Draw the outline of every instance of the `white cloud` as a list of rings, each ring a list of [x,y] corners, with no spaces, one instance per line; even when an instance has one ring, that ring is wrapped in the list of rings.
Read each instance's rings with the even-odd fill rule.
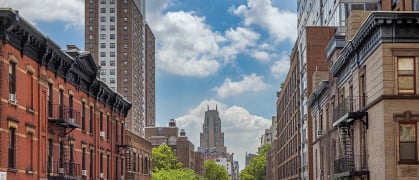
[[[296,41],[297,33],[295,30],[297,27],[297,15],[291,12],[280,10],[277,8],[272,6],[271,0],[247,0],[247,5],[241,5],[236,8],[233,7],[230,9],[233,14],[239,15],[245,18],[244,21],[245,25],[255,24],[267,29],[277,42],[282,42],[286,40],[292,42]]]
[[[258,60],[258,61],[263,62],[268,62],[270,59],[270,54],[267,52],[266,51],[254,50],[251,54],[251,56]]]
[[[202,125],[204,121],[205,112],[209,106],[211,110],[217,106],[219,112],[225,139],[225,145],[229,153],[234,153],[234,158],[240,162],[240,170],[244,168],[245,153],[248,152],[255,153],[260,145],[260,137],[266,128],[269,128],[271,123],[270,120],[252,114],[244,108],[235,105],[229,106],[215,100],[211,99],[202,101],[198,106],[191,109],[189,111],[186,115],[176,118],[177,126],[181,129],[185,129],[186,134],[195,146],[195,149],[200,146],[200,134],[202,131]]]
[[[257,75],[253,73],[249,76],[244,75],[242,80],[240,81],[235,82],[230,79],[231,78],[226,78],[223,84],[219,87],[214,88],[218,96],[222,98],[236,95],[248,92],[254,92],[266,89],[269,86],[264,82],[263,81],[263,77]]]
[[[73,26],[80,28],[84,28],[84,0],[4,0],[0,2],[0,7],[7,7],[15,9],[13,10],[18,10],[21,15],[26,19],[35,24],[35,22],[40,21],[51,22],[56,21],[60,21],[69,23],[68,27]]]
[[[282,53],[282,54],[279,60],[274,62],[273,66],[271,68],[271,72],[275,78],[280,78],[287,74],[289,70],[290,64],[290,57],[286,53]]]

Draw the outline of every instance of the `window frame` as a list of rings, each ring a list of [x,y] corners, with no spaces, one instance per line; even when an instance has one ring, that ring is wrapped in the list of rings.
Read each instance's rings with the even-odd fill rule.
[[[416,58],[413,56],[397,56],[396,59],[396,64],[397,82],[397,93],[401,95],[412,95],[416,94]],[[405,75],[407,74],[400,75],[399,64],[399,60],[402,59],[408,59],[408,58],[412,60],[413,62],[413,71],[412,69],[413,74]],[[401,91],[400,86],[400,77],[411,77],[413,78],[412,83],[413,81],[413,86],[412,88],[413,92],[399,92]],[[408,89],[401,89],[406,91]]]
[[[398,125],[398,144],[399,148],[398,157],[399,164],[407,163],[418,162],[418,151],[417,153],[418,147],[417,148],[418,143],[417,136],[418,138],[417,126],[417,122],[415,121],[413,122],[399,122]],[[414,125],[415,129],[415,141],[402,141],[400,136],[401,126],[404,125]],[[415,157],[412,159],[401,159],[401,143],[411,143],[414,142],[415,144]]]

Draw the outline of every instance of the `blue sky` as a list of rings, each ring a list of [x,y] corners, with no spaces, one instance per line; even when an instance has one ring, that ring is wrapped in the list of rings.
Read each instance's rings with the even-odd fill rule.
[[[146,0],[146,15],[147,21],[156,37],[156,122],[158,126],[166,126],[171,118],[176,119],[178,127],[186,130],[187,135],[197,148],[199,144],[199,134],[202,130],[203,116],[208,105],[213,110],[217,104],[222,121],[222,129],[225,133],[225,144],[230,152],[234,152],[236,157],[240,162],[241,170],[244,165],[244,157],[245,151],[255,153],[259,144],[259,138],[265,129],[270,126],[271,116],[275,115],[276,92],[285,77],[289,67],[289,55],[296,37],[296,1],[260,0]],[[11,7],[19,11],[21,15],[31,22],[44,34],[52,39],[64,49],[67,44],[75,44],[84,49],[84,0],[14,0],[0,3],[0,7]]]

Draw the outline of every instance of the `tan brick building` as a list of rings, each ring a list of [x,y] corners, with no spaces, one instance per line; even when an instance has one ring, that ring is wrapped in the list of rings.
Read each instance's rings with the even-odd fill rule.
[[[418,154],[418,137],[417,133],[419,117],[418,104],[417,98],[418,94],[419,36],[418,13],[406,12],[373,12],[356,32],[342,47],[338,42],[342,42],[342,37],[337,36],[331,40],[327,49],[330,77],[327,81],[323,81],[311,95],[309,101],[313,116],[318,126],[322,128],[322,133],[315,136],[314,155],[314,179],[333,179],[337,178],[364,179],[419,179]]]

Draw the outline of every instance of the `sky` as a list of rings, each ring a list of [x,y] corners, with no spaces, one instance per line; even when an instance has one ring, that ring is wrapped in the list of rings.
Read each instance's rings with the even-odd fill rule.
[[[280,83],[284,81],[289,68],[289,56],[297,36],[297,29],[296,0],[146,0],[146,21],[150,26],[156,38],[156,126],[168,126],[169,119],[175,119],[179,128],[185,130],[188,137],[193,143],[196,149],[200,145],[199,138],[204,120],[204,115],[207,108],[213,109],[217,106],[221,118],[227,151],[234,154],[234,158],[239,161],[240,169],[244,169],[245,153],[256,153],[260,143],[260,137],[271,124],[271,117],[276,114],[276,93],[280,88]],[[10,0],[0,2],[0,7],[10,7],[16,10],[44,34],[54,41],[64,49],[69,44],[73,44],[84,50],[84,0]]]

